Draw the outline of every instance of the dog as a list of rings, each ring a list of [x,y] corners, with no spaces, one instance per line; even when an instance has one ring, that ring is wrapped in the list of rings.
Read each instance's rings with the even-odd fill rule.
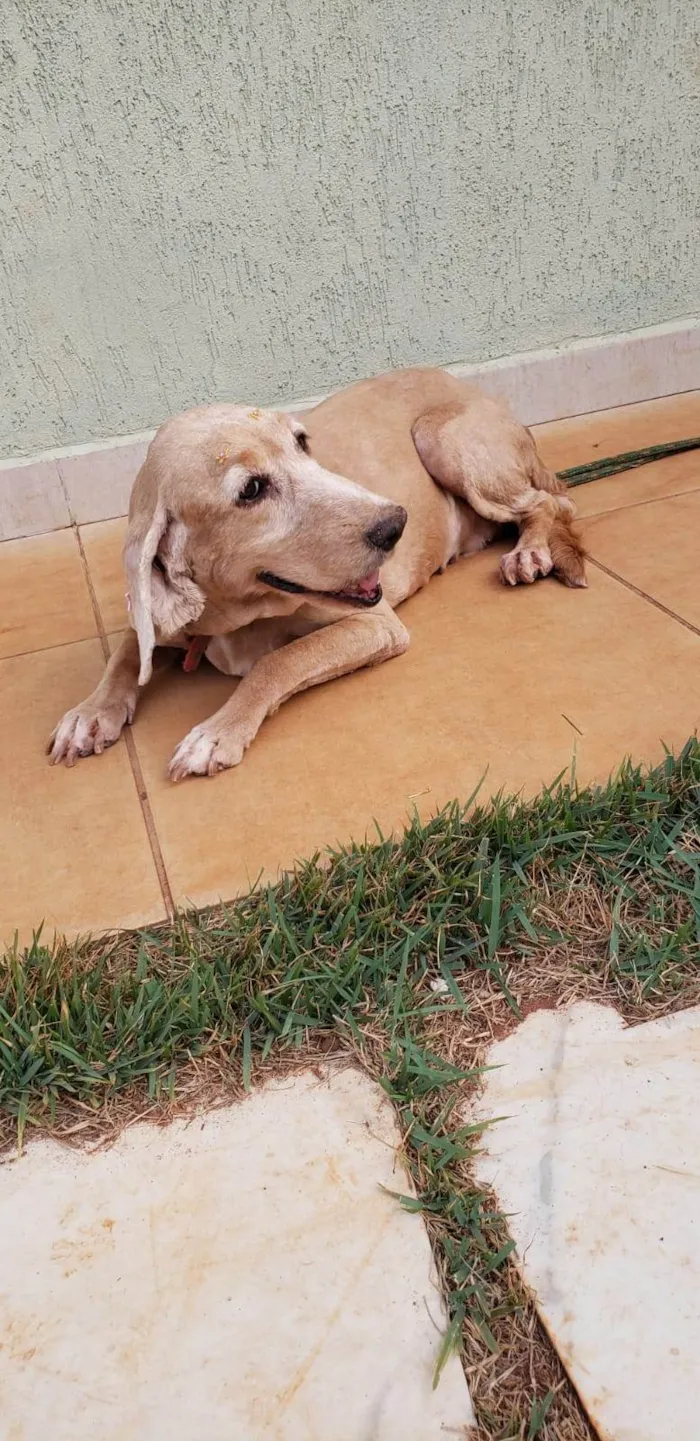
[[[575,510],[564,485],[543,465],[530,433],[501,402],[439,369],[412,369],[368,379],[328,398],[301,418],[233,403],[202,406],[165,422],[155,435],[132,491],[124,554],[131,628],[122,639],[93,695],[62,717],[47,746],[53,764],[103,752],[132,723],[140,691],[159,668],[185,650],[184,669],[194,669],[203,653],[217,669],[240,679],[229,701],[181,741],[168,765],[170,779],[213,774],[238,764],[266,718],[297,692],[406,652],[410,637],[395,608],[455,560],[481,550],[506,526],[518,526],[518,542],[500,561],[502,581],[512,586],[553,574],[569,586],[585,587],[585,554],[573,524]]]

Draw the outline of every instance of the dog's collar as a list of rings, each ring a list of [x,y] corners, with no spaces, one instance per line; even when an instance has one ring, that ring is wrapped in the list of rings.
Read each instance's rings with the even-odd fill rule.
[[[195,635],[188,638],[188,644],[182,665],[183,672],[192,672],[196,670],[209,644],[211,637],[204,635]]]

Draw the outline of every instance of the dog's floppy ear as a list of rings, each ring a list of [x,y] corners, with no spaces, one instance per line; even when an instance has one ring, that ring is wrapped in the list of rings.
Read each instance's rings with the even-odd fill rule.
[[[137,476],[132,494],[128,527],[123,556],[128,589],[127,601],[138,640],[140,659],[139,685],[146,685],[152,674],[152,657],[155,641],[152,607],[152,581],[153,563],[167,524],[167,511],[158,497],[155,477],[149,475],[148,459]]]
[[[160,496],[156,479],[147,459],[135,482],[130,509],[129,522],[124,550],[124,564],[133,623],[138,638],[140,659],[139,685],[146,685],[152,674],[152,657],[155,644],[155,626],[167,637],[176,635],[184,626],[198,618],[204,609],[205,595],[190,576],[185,555],[187,532],[184,524],[170,516]],[[153,566],[157,555],[160,561],[160,570]]]

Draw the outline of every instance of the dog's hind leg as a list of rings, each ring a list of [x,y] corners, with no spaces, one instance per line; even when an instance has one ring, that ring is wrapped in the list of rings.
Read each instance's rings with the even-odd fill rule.
[[[519,423],[502,403],[479,392],[469,391],[463,403],[454,402],[425,411],[412,426],[412,438],[421,459],[432,478],[446,490],[467,502],[478,515],[499,525],[516,524],[520,530],[517,544],[501,561],[501,578],[508,584],[529,583],[552,572],[568,586],[585,587],[585,552],[573,526],[575,508],[566,494],[566,487],[542,464],[530,432]]]

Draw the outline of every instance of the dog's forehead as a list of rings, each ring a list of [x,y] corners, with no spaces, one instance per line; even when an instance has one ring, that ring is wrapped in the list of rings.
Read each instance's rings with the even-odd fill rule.
[[[197,408],[172,418],[160,428],[149,450],[150,465],[146,465],[137,480],[132,497],[133,508],[150,505],[157,494],[164,505],[174,514],[185,518],[192,509],[198,510],[225,494],[225,477],[237,465],[250,473],[263,474],[280,468],[280,463],[294,446],[294,435],[288,418],[282,413],[249,406],[221,404]]]
[[[265,464],[278,457],[292,438],[290,428],[284,417],[273,412],[241,408],[237,414],[215,428],[207,448],[219,468],[226,468],[235,463],[255,471],[264,469]]]
[[[245,433],[228,433],[219,437],[214,447],[213,456],[215,470],[222,474],[234,466],[242,467],[253,474],[262,473],[281,456],[283,447],[278,437],[253,437]]]

